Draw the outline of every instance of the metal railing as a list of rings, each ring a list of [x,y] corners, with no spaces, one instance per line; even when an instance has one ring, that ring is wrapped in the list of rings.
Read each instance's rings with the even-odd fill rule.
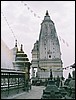
[[[19,92],[22,88],[23,91],[26,90],[26,79],[25,75],[26,73],[25,72],[13,70],[1,69],[1,98],[3,96],[7,96],[11,95],[11,91],[12,92],[11,90],[17,91],[16,93],[20,93]],[[13,93],[14,93],[14,92],[13,91]]]

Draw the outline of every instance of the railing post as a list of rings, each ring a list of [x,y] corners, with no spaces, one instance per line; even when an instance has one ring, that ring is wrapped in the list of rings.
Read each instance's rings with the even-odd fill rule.
[[[10,73],[8,73],[8,93],[7,97],[9,94],[9,81]]]

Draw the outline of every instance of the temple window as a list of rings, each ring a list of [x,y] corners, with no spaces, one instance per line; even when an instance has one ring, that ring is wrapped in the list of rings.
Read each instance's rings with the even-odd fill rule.
[[[51,58],[51,55],[49,55],[49,58]]]

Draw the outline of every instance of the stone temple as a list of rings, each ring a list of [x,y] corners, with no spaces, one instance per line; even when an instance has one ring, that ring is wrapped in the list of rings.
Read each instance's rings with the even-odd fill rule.
[[[34,68],[38,68],[37,69],[36,77],[38,77],[38,79],[44,80],[48,78],[50,78],[51,72],[52,72],[53,77],[57,77],[57,76],[61,77],[63,76],[62,65],[63,64],[61,58],[60,46],[57,34],[54,23],[51,19],[49,15],[48,11],[46,11],[46,15],[44,16],[44,20],[42,21],[41,26],[39,37],[39,41],[38,39],[34,45],[33,49],[32,50],[32,59],[31,64],[32,62],[31,68],[32,66],[32,78],[35,77],[35,72]]]

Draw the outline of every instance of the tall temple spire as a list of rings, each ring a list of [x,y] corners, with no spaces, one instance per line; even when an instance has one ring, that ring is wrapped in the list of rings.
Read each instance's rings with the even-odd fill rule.
[[[15,47],[17,47],[17,40],[15,40]]]
[[[56,31],[54,23],[51,19],[50,16],[50,12],[49,14],[47,9],[43,20],[41,24],[41,28],[39,38],[38,45],[37,47],[37,42],[36,42],[32,51],[32,70],[37,67],[37,72],[38,78],[42,80],[42,82],[44,78],[46,81],[46,77],[47,79],[50,78],[52,79],[52,75],[54,77],[60,76],[58,77],[62,77],[63,73],[63,70],[57,70],[57,68],[63,69],[62,68],[62,63],[60,51],[60,46]],[[41,69],[44,69],[48,71],[44,71]],[[34,74],[33,72],[32,76]],[[35,48],[36,46],[36,50]],[[38,46],[38,50],[37,48]]]

